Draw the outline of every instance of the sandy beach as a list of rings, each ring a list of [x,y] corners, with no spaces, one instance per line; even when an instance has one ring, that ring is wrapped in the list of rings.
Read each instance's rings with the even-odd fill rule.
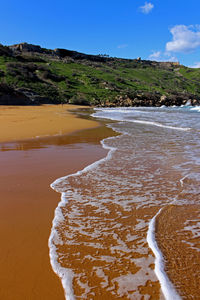
[[[77,118],[68,111],[78,108],[77,106],[69,105],[43,105],[39,106],[0,106],[0,125],[1,131],[0,138],[0,142],[16,141],[19,140],[41,137],[56,135],[61,135],[84,129],[98,126],[98,123],[89,120],[86,122],[82,119]],[[84,107],[79,106],[80,109]]]
[[[0,210],[0,235],[1,239],[0,256],[0,278],[1,282],[0,299],[8,300],[19,299],[64,299],[64,293],[59,279],[52,270],[49,259],[48,240],[55,209],[61,196],[50,188],[50,184],[57,178],[74,172],[104,156],[107,152],[99,145],[99,140],[110,133],[110,129],[98,128],[99,124],[89,120],[79,119],[67,110],[75,108],[71,106],[57,106],[49,105],[37,107],[0,107],[0,125],[1,129],[0,142],[1,153],[0,158],[0,189],[1,193]],[[45,136],[45,138],[34,138],[37,136]]]
[[[60,194],[49,187],[56,179],[76,172],[106,156],[109,149],[119,149],[98,164],[68,178],[58,180],[53,188],[58,191],[64,191],[67,200],[60,209],[62,216],[53,228],[55,234],[50,247],[56,245],[56,257],[61,267],[72,271],[74,275],[72,282],[74,295],[79,299],[144,299],[149,298],[163,300],[164,296],[161,290],[162,279],[158,278],[154,272],[155,256],[146,239],[149,228],[149,223],[162,207],[161,213],[157,216],[155,226],[155,240],[151,238],[151,244],[157,242],[165,260],[165,270],[170,280],[181,296],[199,298],[199,250],[198,225],[199,199],[197,180],[192,175],[199,170],[194,162],[184,158],[182,150],[185,144],[184,138],[188,138],[193,150],[194,146],[190,139],[192,134],[184,134],[180,131],[170,131],[155,127],[144,127],[140,124],[110,123],[109,128],[104,125],[104,118],[101,124],[93,121],[79,107],[46,105],[39,107],[0,107],[0,126],[4,129],[0,137],[0,192],[0,235],[1,239],[0,256],[0,299],[8,300],[31,299],[64,300],[64,292],[60,280],[54,273],[50,264],[48,241],[52,227],[55,209],[60,201]],[[185,162],[192,170],[186,174],[174,165],[184,166]],[[176,299],[177,294],[169,286],[169,299]],[[103,141],[104,149],[100,143],[103,139],[115,135],[117,136]],[[119,135],[124,129],[126,134]],[[70,112],[76,108],[76,114]],[[65,286],[67,298],[69,294]],[[178,204],[183,200],[183,205]],[[178,136],[178,142],[174,143]]]

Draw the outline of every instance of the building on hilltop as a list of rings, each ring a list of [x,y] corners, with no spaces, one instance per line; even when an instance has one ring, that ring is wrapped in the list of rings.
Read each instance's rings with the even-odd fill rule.
[[[171,62],[171,64],[175,66],[179,66],[180,64],[180,62]]]

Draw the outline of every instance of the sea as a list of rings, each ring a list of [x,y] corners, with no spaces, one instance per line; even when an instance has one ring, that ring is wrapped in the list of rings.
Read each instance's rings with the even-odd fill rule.
[[[83,299],[107,300],[118,299],[167,299],[171,300],[182,299],[200,299],[200,106],[185,105],[180,107],[95,108],[92,117],[96,120],[102,120],[114,131],[114,135],[101,141],[102,147],[108,150],[106,157],[73,174],[58,179],[52,183],[51,187],[61,194],[61,200],[56,209],[49,240],[50,258],[53,270],[61,278],[66,300]]]

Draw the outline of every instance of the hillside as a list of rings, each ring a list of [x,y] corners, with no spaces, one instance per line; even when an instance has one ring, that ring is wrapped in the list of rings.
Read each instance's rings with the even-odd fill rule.
[[[0,104],[19,104],[24,105],[48,103],[64,103],[83,104],[101,106],[138,106],[142,105],[146,106],[177,105],[186,104],[188,100],[194,105],[200,104],[200,69],[194,69],[183,66],[176,63],[162,62],[162,63],[137,59],[125,59],[108,57],[105,55],[88,55],[74,51],[62,49],[51,50],[42,48],[38,46],[23,43],[7,47],[0,44]]]

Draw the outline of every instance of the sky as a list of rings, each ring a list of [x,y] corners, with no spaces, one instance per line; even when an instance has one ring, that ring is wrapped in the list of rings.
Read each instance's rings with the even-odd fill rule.
[[[192,67],[200,67],[200,0],[152,0],[148,1],[142,0],[114,0],[101,1],[81,0],[72,1],[70,0],[28,0],[0,0],[0,43],[4,45],[10,45],[23,42],[39,45],[48,49],[63,48],[73,50],[89,54],[106,54],[113,57],[134,58],[140,57],[144,59],[160,61],[179,61],[181,64]]]

